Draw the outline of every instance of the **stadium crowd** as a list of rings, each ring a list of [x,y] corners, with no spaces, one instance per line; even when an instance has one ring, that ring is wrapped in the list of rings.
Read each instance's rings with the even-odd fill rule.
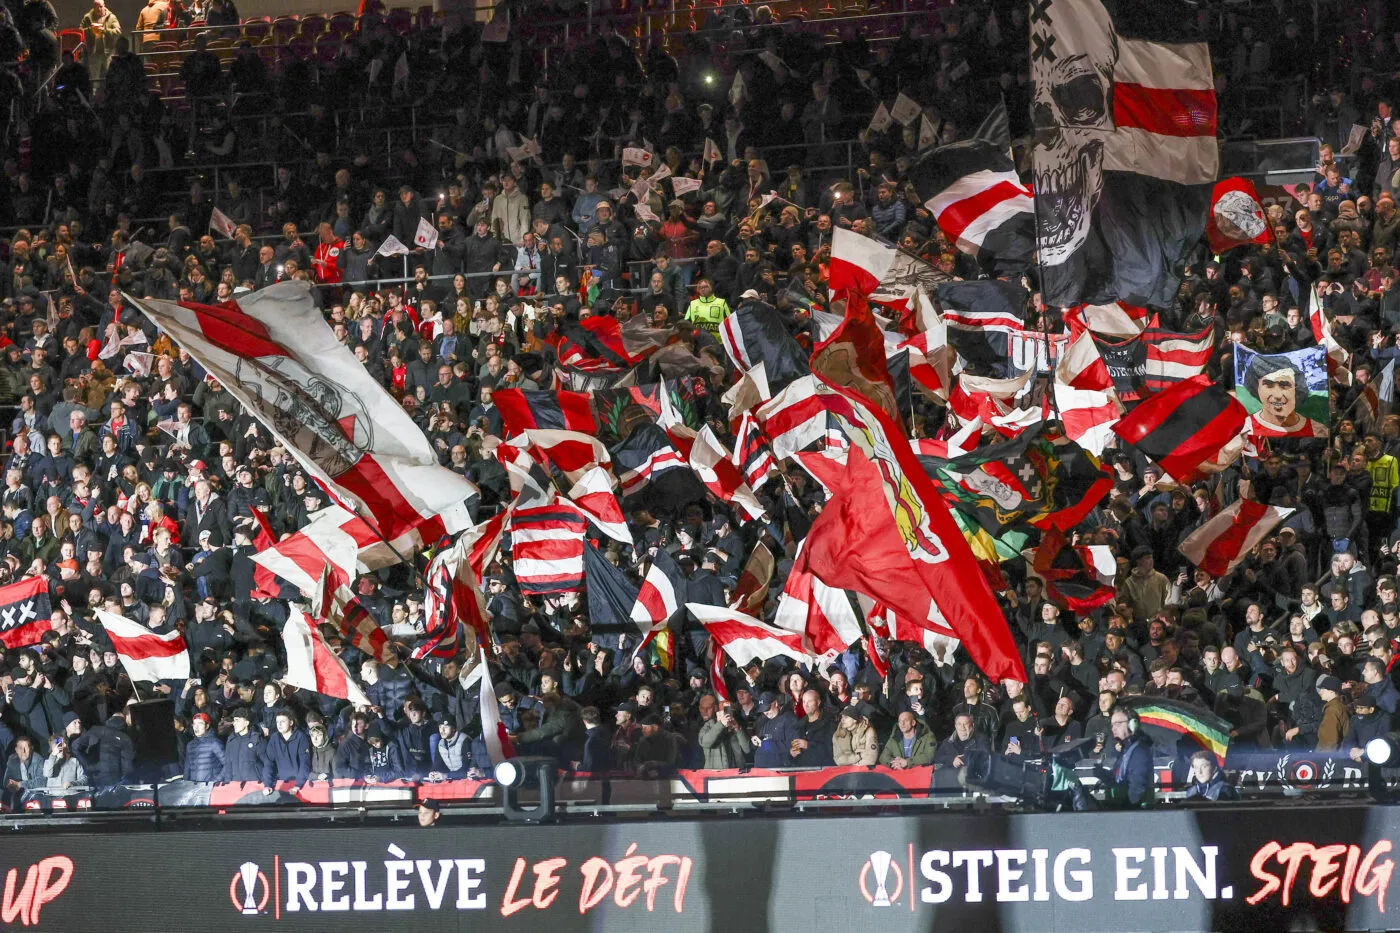
[[[998,60],[1025,60],[1023,22],[1009,12],[997,40],[977,4],[916,20],[896,43],[824,45],[817,35],[762,21],[735,37],[712,74],[702,47],[640,55],[618,37],[563,50],[543,82],[522,73],[507,44],[391,36],[371,13],[332,63],[283,58],[270,73],[252,48],[224,68],[201,46],[181,65],[191,131],[153,93],[124,36],[100,70],[64,61],[24,136],[8,135],[0,217],[12,218],[0,271],[0,396],[13,407],[0,504],[0,583],[48,576],[53,626],[38,645],[6,650],[0,668],[6,800],[14,806],[29,789],[100,786],[159,775],[135,758],[123,710],[137,697],[174,700],[183,776],[192,781],[445,780],[489,772],[470,649],[453,658],[410,659],[426,630],[422,590],[409,563],[360,577],[358,596],[399,649],[382,665],[342,647],[371,704],[359,708],[280,683],[286,601],[254,590],[255,509],[281,537],[331,502],[261,425],[123,296],[220,303],[288,278],[309,281],[336,335],[416,420],[447,466],[477,484],[479,520],[510,504],[511,484],[494,451],[505,438],[494,391],[556,388],[567,375],[550,338],[566,323],[600,314],[674,330],[666,365],[645,361],[636,382],[688,378],[688,420],[735,444],[724,394],[738,375],[716,333],[733,309],[759,306],[810,349],[813,311],[826,310],[832,229],[842,227],[920,256],[928,284],[987,274],[939,230],[909,177],[922,148],[966,137],[999,88],[1020,134],[1030,98],[1024,74],[1001,74]],[[1268,208],[1275,242],[1214,257],[1201,243],[1163,320],[1182,330],[1214,328],[1210,377],[1233,387],[1235,348],[1275,353],[1314,345],[1305,290],[1322,282],[1329,331],[1349,362],[1330,371],[1331,437],[1278,440],[1205,481],[1182,487],[1132,449],[1105,452],[1113,489],[1080,524],[1077,543],[1109,545],[1118,560],[1115,599],[1088,613],[1057,607],[1025,559],[1005,560],[999,599],[1030,681],[990,684],[959,649],[936,656],[911,641],[888,644],[888,675],[879,676],[863,642],[813,668],[780,659],[723,669],[730,701],[716,698],[705,631],[692,617],[678,621],[670,652],[635,651],[637,634],[592,629],[585,592],[522,595],[505,546],[483,582],[498,649],[490,664],[503,722],[519,752],[554,756],[564,769],[649,775],[687,768],[963,765],[972,750],[1025,758],[1087,738],[1072,754],[1111,762],[1133,736],[1114,717],[1122,697],[1161,696],[1200,705],[1230,722],[1233,748],[1275,748],[1349,755],[1397,722],[1399,416],[1388,412],[1400,310],[1394,253],[1400,233],[1400,127],[1393,89],[1367,77],[1308,111],[1327,143],[1312,190]],[[757,492],[768,518],[745,522],[723,501],[626,500],[632,549],[589,533],[634,583],[657,547],[671,552],[688,575],[686,601],[724,605],[756,543],[779,555],[767,605],[770,617],[803,530],[822,509],[822,489],[790,461]],[[131,684],[91,612],[100,606],[159,631],[181,628],[197,669],[189,682]],[[1225,577],[1194,568],[1177,545],[1241,497],[1294,510]],[[452,130],[397,152],[388,171],[369,156],[372,122],[405,97],[456,117]],[[1296,67],[1297,25],[1287,23],[1269,46],[1248,31],[1221,70],[1228,77]],[[201,171],[256,150],[285,159],[271,188],[251,196],[236,179],[209,191]],[[869,131],[870,113],[901,91],[920,102],[937,139],[919,140],[919,123]],[[952,432],[946,405],[915,393],[910,435],[934,439]],[[169,204],[152,168],[182,168],[179,201],[156,230],[135,222]],[[239,130],[260,100],[287,116],[271,139]],[[1031,298],[1026,330],[1062,331],[1062,315]],[[364,101],[363,132],[334,125],[336,103]],[[1357,156],[1334,162],[1352,122],[1368,126]],[[858,169],[845,171],[845,141],[857,139]],[[622,164],[630,148],[647,149],[646,165]],[[1040,407],[1044,372],[1023,407]],[[408,78],[388,80],[403,52]]]

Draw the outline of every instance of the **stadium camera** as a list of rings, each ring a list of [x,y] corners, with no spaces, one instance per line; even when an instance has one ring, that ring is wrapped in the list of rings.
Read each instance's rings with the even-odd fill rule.
[[[958,780],[965,789],[981,791],[989,794],[1010,796],[1035,806],[1041,806],[1048,800],[1050,789],[1050,775],[1045,763],[1038,760],[1015,762],[1004,756],[984,752],[972,751],[967,754],[965,766],[959,771]]]
[[[557,777],[557,766],[553,758],[541,756],[510,758],[496,765],[493,771],[493,777],[501,789],[503,813],[508,821],[538,824],[554,822],[557,818],[555,811],[555,785]],[[530,807],[521,806],[519,796],[522,789],[533,786],[538,788],[539,797],[537,805]]]

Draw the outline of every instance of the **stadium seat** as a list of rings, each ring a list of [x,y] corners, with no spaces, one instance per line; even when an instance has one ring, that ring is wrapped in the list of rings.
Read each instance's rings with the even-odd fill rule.
[[[356,30],[357,20],[353,15],[345,13],[337,13],[330,18],[327,25],[328,31],[334,34],[342,36],[351,34]]]
[[[259,40],[271,33],[271,16],[260,16],[243,21],[242,28],[243,37],[256,45]]]
[[[59,35],[61,52],[71,52],[76,56],[80,57],[85,48],[85,37],[81,30],[74,29],[62,30]]]
[[[274,20],[272,24],[272,35],[283,44],[287,43],[291,38],[297,34],[300,28],[300,19],[295,15],[283,15]]]
[[[327,20],[324,16],[316,15],[310,15],[303,18],[301,22],[300,35],[313,40],[322,34],[325,30],[327,26]]]

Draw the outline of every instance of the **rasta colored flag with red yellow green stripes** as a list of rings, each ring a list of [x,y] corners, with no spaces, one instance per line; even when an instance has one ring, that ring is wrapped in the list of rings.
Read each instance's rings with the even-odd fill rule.
[[[1230,741],[1231,723],[1205,708],[1169,698],[1139,696],[1123,698],[1122,702],[1138,715],[1141,726],[1153,732],[1187,737],[1215,756],[1219,764],[1223,766]]]

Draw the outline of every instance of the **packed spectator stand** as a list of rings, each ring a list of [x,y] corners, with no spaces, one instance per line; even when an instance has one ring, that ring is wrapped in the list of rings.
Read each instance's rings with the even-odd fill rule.
[[[632,385],[653,385],[732,450],[738,440],[724,396],[741,377],[717,332],[730,311],[761,302],[806,351],[820,343],[835,227],[878,239],[924,261],[930,284],[976,279],[988,271],[940,230],[910,174],[925,149],[967,138],[1000,96],[1018,141],[1030,130],[1029,52],[1022,5],[905,3],[635,4],[503,4],[490,23],[427,8],[246,20],[227,1],[150,15],[95,43],[103,12],[59,33],[28,3],[13,19],[24,58],[3,73],[11,99],[0,190],[4,347],[0,399],[12,408],[0,537],[0,584],[47,577],[53,626],[40,643],[4,653],[5,805],[125,805],[133,786],[178,779],[168,798],[215,807],[279,788],[274,800],[336,803],[338,792],[470,799],[488,793],[491,764],[469,637],[449,656],[414,657],[432,632],[422,577],[443,541],[357,578],[355,595],[395,647],[385,664],[334,638],[369,703],[356,706],[286,684],[281,629],[300,593],[262,589],[252,557],[336,504],[241,404],[126,298],[219,304],[283,281],[304,281],[336,336],[421,427],[444,467],[474,482],[473,520],[487,522],[520,494],[497,451],[508,438],[494,392],[602,388],[560,359],[564,323],[599,316],[675,329],[666,363],[645,361]],[[960,648],[936,655],[915,641],[892,640],[878,665],[866,638],[819,664],[727,662],[684,609],[663,647],[591,621],[589,592],[522,593],[506,546],[481,580],[496,647],[488,671],[515,751],[552,758],[562,773],[675,780],[700,797],[713,774],[796,772],[784,794],[815,796],[824,785],[800,774],[878,768],[913,792],[962,794],[956,775],[974,751],[1016,760],[1064,751],[1086,775],[1111,773],[1122,745],[1112,718],[1125,700],[1178,701],[1227,724],[1232,774],[1283,753],[1361,763],[1364,746],[1394,726],[1400,421],[1379,385],[1400,325],[1393,264],[1400,141],[1386,32],[1329,34],[1336,24],[1278,20],[1264,3],[1208,15],[1223,137],[1313,137],[1322,145],[1297,204],[1270,204],[1274,243],[1213,255],[1203,241],[1191,254],[1178,306],[1163,315],[1178,331],[1212,330],[1211,380],[1235,386],[1235,347],[1280,354],[1315,344],[1294,266],[1327,284],[1330,335],[1348,360],[1329,382],[1331,435],[1256,451],[1196,484],[1174,484],[1136,451],[1109,448],[1112,489],[1076,527],[1076,544],[1108,547],[1117,561],[1114,599],[1084,613],[1055,604],[1028,556],[1000,555],[997,597],[1029,676],[1026,685],[991,683]],[[775,554],[765,618],[772,618],[804,529],[822,512],[823,486],[788,460],[755,491],[766,517],[756,522],[719,498],[623,498],[633,546],[588,536],[635,587],[665,549],[686,574],[687,602],[727,606],[758,544]],[[189,681],[131,683],[93,612],[100,608],[185,639],[196,669]],[[1178,546],[1240,499],[1293,510],[1224,575],[1196,568]],[[132,742],[129,703],[163,697],[173,701],[179,760],[142,760]],[[1187,773],[1194,748],[1159,745],[1154,781],[1217,799],[1220,777]],[[944,399],[913,396],[910,437],[945,440],[954,430]],[[879,130],[871,120],[901,94],[920,105],[916,119]],[[1026,331],[1065,332],[1060,312],[1031,304]],[[658,413],[640,405],[602,421],[617,435]],[[1051,392],[1043,365],[1027,409]]]

